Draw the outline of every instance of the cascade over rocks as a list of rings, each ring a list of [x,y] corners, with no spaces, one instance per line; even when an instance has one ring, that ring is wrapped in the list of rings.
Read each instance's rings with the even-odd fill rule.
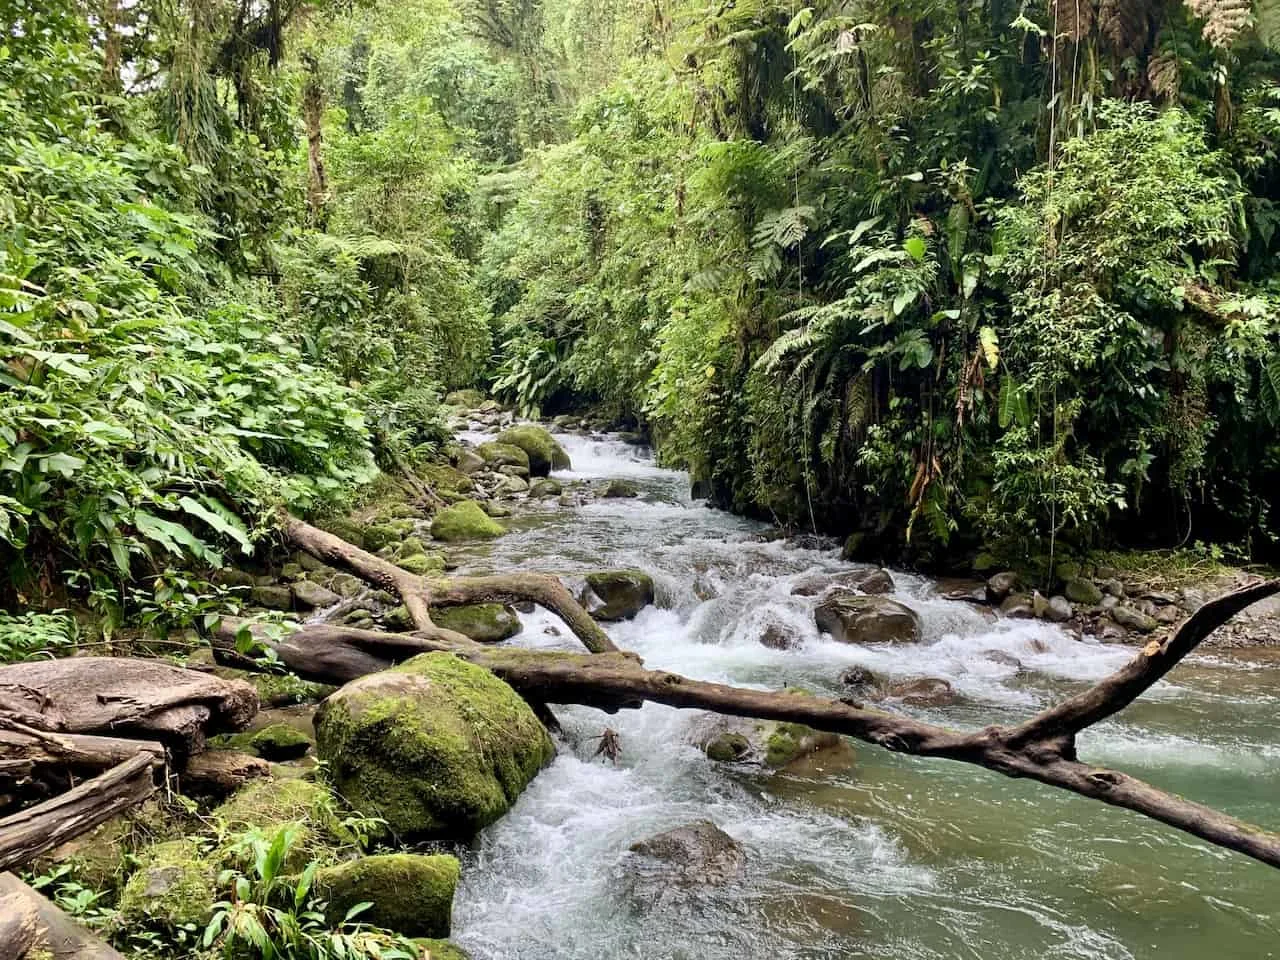
[[[855,570],[834,574],[822,574],[807,576],[793,587],[791,593],[800,596],[816,596],[833,587],[843,587],[869,595],[881,595],[891,593],[895,586],[891,575],[885,569],[872,565],[859,565]]]
[[[535,477],[547,477],[552,470],[561,470],[570,469],[571,465],[570,458],[563,448],[545,428],[532,424],[521,424],[506,429],[498,435],[496,442],[518,448],[526,454],[529,473]]]
[[[883,597],[862,596],[845,587],[838,587],[825,593],[815,609],[815,620],[820,630],[829,634],[838,642],[851,644],[890,643],[918,643],[922,637],[922,628],[918,615],[903,604]]]
[[[487,671],[445,653],[427,653],[396,667],[349,683],[325,701],[316,717],[318,756],[327,763],[337,791],[355,808],[386,821],[388,830],[403,840],[444,839],[465,842],[504,813],[533,778],[555,756],[554,744],[531,708],[507,685]]]

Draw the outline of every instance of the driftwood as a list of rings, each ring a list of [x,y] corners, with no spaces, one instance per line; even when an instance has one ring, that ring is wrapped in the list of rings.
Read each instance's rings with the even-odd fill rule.
[[[157,766],[157,758],[144,750],[97,777],[45,802],[0,819],[0,871],[27,863],[49,850],[84,833],[147,798],[155,791],[154,771]]]
[[[160,742],[44,731],[0,719],[0,780],[25,779],[46,768],[75,773],[97,772],[118,764],[141,752],[148,753],[162,763],[165,758],[165,748]]]
[[[458,634],[434,627],[426,611],[431,603],[530,598],[561,614],[557,606],[519,589],[526,575],[438,580],[415,577],[332,536],[291,518],[286,528],[293,543],[328,563],[339,565],[380,586],[396,590],[410,608],[419,629],[412,634],[399,635],[320,625],[307,627],[279,641],[264,640],[290,669],[310,679],[340,684],[422,652],[444,650],[492,671],[533,703],[579,703],[610,711],[635,707],[648,701],[733,715],[800,723],[856,738],[900,753],[972,763],[1017,778],[1026,778],[1146,815],[1207,841],[1280,868],[1280,834],[1266,831],[1203,805],[1188,801],[1120,772],[1083,763],[1077,756],[1075,738],[1080,731],[1122,710],[1161,679],[1220,625],[1253,603],[1280,592],[1280,580],[1264,582],[1212,600],[1187,619],[1168,640],[1148,643],[1128,665],[1086,690],[1016,726],[989,726],[977,731],[958,731],[867,707],[858,702],[736,688],[645,669],[639,658],[598,642],[575,625],[582,608],[569,596],[566,606],[575,618],[565,620],[594,655],[484,647]],[[218,642],[226,648],[232,624]]]
[[[242,729],[258,710],[257,694],[252,686],[150,660],[119,658],[77,657],[0,666],[0,727],[12,730],[15,723],[26,729],[106,736],[126,735],[161,741],[181,756],[201,752],[207,734]]]
[[[85,930],[43,896],[9,873],[0,873],[0,916],[4,916],[4,905],[10,896],[26,910],[33,911],[36,919],[36,943],[51,952],[55,960],[126,960],[121,954]],[[5,953],[4,941],[0,938],[0,957],[4,960],[24,955]]]

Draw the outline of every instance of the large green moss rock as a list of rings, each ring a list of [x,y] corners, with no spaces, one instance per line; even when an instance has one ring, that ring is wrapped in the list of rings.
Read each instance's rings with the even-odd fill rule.
[[[142,863],[129,879],[120,895],[117,907],[121,918],[129,927],[156,926],[173,929],[188,924],[202,925],[208,918],[215,900],[215,870],[201,855],[198,845],[189,838],[162,843],[152,848]]]
[[[432,522],[430,530],[432,536],[438,540],[453,542],[474,539],[489,539],[500,536],[506,532],[504,527],[488,516],[480,505],[474,501],[468,500],[444,508],[436,516]]]
[[[466,840],[505,813],[530,781],[554,757],[554,744],[528,705],[514,690],[488,672],[446,653],[429,653],[414,658],[399,666],[349,683],[326,701],[317,716],[318,751],[339,794],[364,814],[385,819],[388,828],[403,840],[432,839]]]
[[[396,562],[401,568],[415,575],[426,576],[443,573],[445,569],[444,557],[437,553],[415,553],[400,559]]]
[[[486,398],[482,392],[473,388],[453,390],[445,396],[444,403],[450,406],[467,409],[477,409],[485,402]]]
[[[520,468],[528,472],[531,466],[528,454],[521,448],[510,444],[495,442],[488,442],[480,445],[476,450],[486,463],[495,469],[506,466]]]
[[[497,442],[520,448],[527,454],[530,473],[536,477],[546,477],[554,469],[569,469],[571,465],[567,453],[546,429],[532,424],[521,424],[507,429],[498,435]]]
[[[507,605],[496,603],[481,603],[468,605],[431,609],[431,617],[436,626],[456,631],[482,643],[496,643],[513,637],[521,631],[522,627],[516,611]]]
[[[431,960],[471,960],[470,955],[463,949],[451,941],[425,938],[416,938],[413,942],[427,950]]]
[[[332,857],[338,849],[354,846],[356,838],[343,824],[336,810],[336,802],[329,790],[323,785],[305,779],[267,779],[252,781],[212,811],[212,819],[219,824],[226,841],[213,852],[210,859],[220,868],[232,866],[246,870],[250,865],[248,851],[236,844],[237,837],[253,829],[269,836],[287,827],[294,831],[295,839],[286,861],[286,869],[301,871],[310,860]]]
[[[269,725],[252,733],[249,738],[249,744],[256,755],[264,759],[275,761],[282,761],[296,759],[305,755],[311,747],[311,740],[305,734],[283,722],[277,722]]]
[[[398,853],[363,857],[316,871],[315,888],[327,902],[327,916],[331,923],[341,922],[351,908],[362,902],[369,902],[373,905],[359,915],[360,921],[407,936],[441,938],[450,935],[453,899],[460,872],[459,860],[450,855],[426,855]]]

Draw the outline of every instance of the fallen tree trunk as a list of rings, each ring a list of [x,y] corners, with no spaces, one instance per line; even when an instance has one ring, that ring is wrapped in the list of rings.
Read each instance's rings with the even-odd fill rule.
[[[1215,629],[1250,604],[1280,592],[1280,579],[1247,588],[1206,603],[1164,643],[1152,642],[1122,669],[1085,691],[1013,727],[989,726],[977,731],[957,731],[896,714],[869,709],[851,700],[833,700],[791,693],[752,690],[694,680],[663,671],[647,670],[635,655],[616,652],[591,655],[483,646],[463,637],[460,642],[429,635],[393,635],[333,626],[308,626],[280,641],[263,640],[289,668],[310,679],[340,684],[423,652],[446,651],[489,670],[534,703],[578,703],[610,711],[638,706],[647,701],[738,716],[793,722],[856,738],[900,753],[972,763],[1017,778],[1028,778],[1148,816],[1208,841],[1280,868],[1280,835],[1259,829],[1206,806],[1182,799],[1118,771],[1095,767],[1076,758],[1075,734],[1118,711],[1163,677]]]
[[[45,802],[0,819],[0,870],[6,870],[29,862],[44,853],[82,834],[149,797],[155,790],[154,771],[158,762],[153,755],[143,751],[97,777]]]
[[[0,894],[0,957],[4,960],[17,960],[27,956],[35,943],[38,932],[38,916],[33,904],[17,894]]]
[[[126,960],[121,954],[85,930],[43,896],[10,873],[0,873],[0,906],[11,897],[36,914],[36,943],[51,952],[54,960]],[[5,953],[0,939],[0,957],[7,959],[24,955]]]
[[[0,721],[10,721],[28,729],[92,735],[137,735],[146,740],[160,740],[182,757],[202,751],[207,734],[242,729],[258,711],[257,693],[251,685],[184,669],[159,661],[123,658],[77,657],[0,666]]]

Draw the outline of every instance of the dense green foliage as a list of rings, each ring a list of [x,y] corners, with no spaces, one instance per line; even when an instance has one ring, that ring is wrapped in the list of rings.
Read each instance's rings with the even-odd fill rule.
[[[0,538],[13,594],[39,598],[68,583],[113,608],[172,586],[171,567],[220,565],[230,553],[256,550],[278,509],[332,510],[378,470],[430,455],[444,439],[438,396],[452,387],[486,385],[530,414],[592,404],[649,428],[665,461],[686,467],[718,504],[861,538],[865,550],[938,562],[983,551],[1020,562],[1098,543],[1221,542],[1258,557],[1277,549],[1273,491],[1280,482],[1280,231],[1280,60],[1275,5],[1216,0],[1013,4],[984,0],[834,3],[439,0],[342,6],[198,0],[89,9],[71,1],[0,0],[0,390]]]
[[[690,468],[721,504],[802,525],[862,533],[863,550],[936,561],[982,548],[1018,562],[1111,538],[1168,545],[1195,539],[1227,541],[1257,555],[1275,551],[1280,373],[1276,217],[1280,58],[1272,49],[1275,9],[1238,3],[1039,4],[909,2],[800,5],[758,1],[731,5],[665,4],[655,22],[638,18],[615,78],[579,104],[567,141],[529,154],[505,182],[516,198],[486,249],[485,273],[503,341],[499,388],[528,409],[592,398],[649,424],[667,461]]]

